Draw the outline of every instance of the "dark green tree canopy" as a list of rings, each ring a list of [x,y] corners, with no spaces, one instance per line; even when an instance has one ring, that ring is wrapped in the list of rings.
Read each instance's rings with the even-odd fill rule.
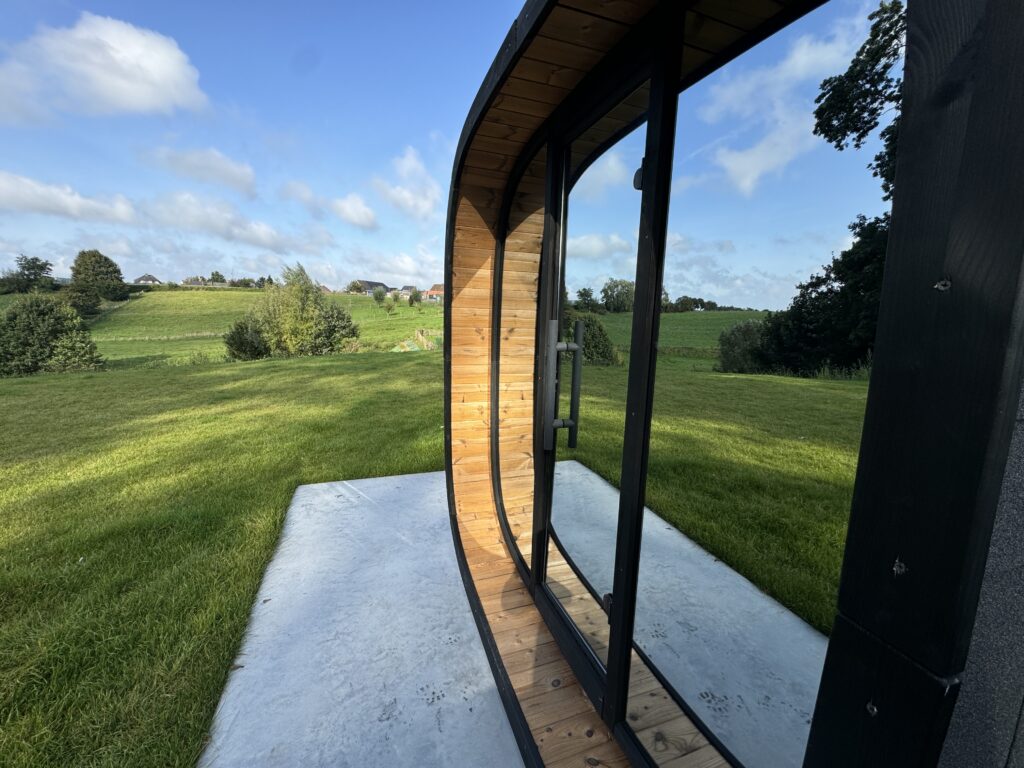
[[[634,306],[635,286],[633,281],[622,279],[609,279],[601,289],[602,300],[606,310],[611,313],[626,312],[632,312]]]
[[[118,265],[112,260],[97,250],[87,250],[79,252],[71,268],[72,278],[72,283],[79,286],[94,288],[102,298],[114,301],[123,300],[128,297],[128,289],[124,282],[122,273]]]
[[[814,132],[841,151],[851,145],[859,150],[871,133],[877,129],[884,115],[891,112],[894,118],[882,131],[883,148],[868,166],[881,181],[885,199],[891,198],[895,174],[895,156],[901,101],[902,77],[894,76],[893,70],[902,57],[905,45],[906,27],[905,10],[900,0],[882,0],[880,7],[868,17],[872,22],[868,38],[857,51],[846,72],[823,80],[816,103]]]
[[[0,376],[22,376],[44,371],[92,370],[101,367],[103,362],[81,318],[70,306],[50,295],[34,293],[19,298],[0,315]]]
[[[33,290],[53,290],[54,282],[51,276],[52,263],[37,257],[29,257],[22,254],[16,258],[16,269],[4,273],[0,278],[0,293],[26,293]]]

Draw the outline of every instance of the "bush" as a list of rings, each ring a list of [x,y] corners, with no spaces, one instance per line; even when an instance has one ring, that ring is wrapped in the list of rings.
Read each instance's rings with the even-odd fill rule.
[[[253,315],[247,315],[236,322],[224,337],[228,357],[235,360],[252,360],[265,358],[270,356],[271,352],[270,346],[262,334],[258,320]]]
[[[570,309],[563,313],[563,337],[570,342],[574,337],[574,327],[577,320],[584,320],[584,328],[583,359],[585,363],[604,365],[619,365],[622,361],[599,317],[593,313],[580,312]]]
[[[721,333],[719,339],[719,363],[716,369],[723,372],[742,373],[759,373],[765,371],[763,344],[765,325],[761,320],[748,320],[737,324]]]
[[[0,317],[0,376],[30,375],[43,370],[92,370],[102,367],[103,361],[96,349],[80,316],[67,304],[54,298],[37,294],[29,294],[15,301]]]
[[[281,286],[269,283],[253,310],[245,317],[238,321],[225,337],[229,356],[235,359],[257,359],[268,356],[317,355],[333,354],[348,349],[358,334],[358,328],[344,308],[328,300],[317,285],[299,264],[285,269]]]
[[[101,298],[98,291],[90,285],[73,284],[61,291],[61,297],[83,318],[95,315],[99,312]]]

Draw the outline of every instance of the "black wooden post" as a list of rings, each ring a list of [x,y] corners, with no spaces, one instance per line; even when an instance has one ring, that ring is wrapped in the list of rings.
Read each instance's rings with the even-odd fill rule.
[[[895,198],[874,361],[838,604],[804,766],[935,766],[941,751],[964,669],[1018,401],[1024,349],[1024,299],[1021,282],[1024,257],[1024,12],[1018,0],[910,0],[903,114],[900,130]]]
[[[642,193],[634,307],[620,487],[617,538],[610,623],[611,629],[608,656],[608,685],[602,715],[611,728],[625,719],[633,636],[648,461],[661,300],[677,114],[683,16],[681,6],[667,8],[663,26],[652,43],[654,59],[652,71],[645,150],[642,173]]]

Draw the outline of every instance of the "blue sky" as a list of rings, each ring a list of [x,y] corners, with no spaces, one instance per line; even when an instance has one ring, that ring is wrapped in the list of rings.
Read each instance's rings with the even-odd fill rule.
[[[18,252],[49,258],[64,275],[78,250],[97,247],[118,261],[129,280],[147,271],[169,281],[218,269],[230,277],[277,274],[284,263],[302,262],[318,280],[337,288],[356,278],[425,285],[442,280],[444,215],[455,144],[475,93],[520,4],[510,1],[425,3],[251,2],[244,7],[212,0],[163,3],[6,0],[0,30],[0,267],[10,266]],[[837,152],[808,133],[814,96],[820,79],[841,69],[863,37],[868,7],[859,0],[836,0],[682,96],[666,281],[670,294],[689,293],[743,306],[785,306],[796,283],[848,242],[847,224],[857,214],[883,211],[878,184],[864,168],[874,150]],[[619,144],[580,181],[570,204],[570,289],[632,275],[639,201],[630,183],[642,152],[642,128]]]

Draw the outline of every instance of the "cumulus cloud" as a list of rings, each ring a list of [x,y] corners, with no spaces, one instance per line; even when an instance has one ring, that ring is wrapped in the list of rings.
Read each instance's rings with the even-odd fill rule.
[[[390,183],[382,179],[375,180],[375,186],[382,197],[402,212],[416,219],[427,220],[433,216],[442,196],[442,191],[440,186],[427,170],[418,153],[413,147],[408,146],[402,155],[393,159],[392,163],[397,183]]]
[[[53,185],[0,170],[0,209],[28,213],[48,214],[70,219],[131,223],[135,218],[135,210],[130,201],[120,195],[105,199],[83,196],[68,185]]]
[[[775,63],[745,71],[716,83],[710,88],[710,98],[697,112],[705,122],[714,123],[730,118],[756,125],[761,136],[748,146],[720,146],[714,151],[713,161],[743,195],[752,195],[763,176],[779,172],[796,158],[814,148],[819,140],[813,134],[813,93],[807,89],[809,85],[817,85],[824,77],[844,69],[865,32],[865,15],[859,14],[855,17],[839,20],[825,36],[803,35],[794,42],[783,59]]]
[[[7,55],[0,63],[0,120],[21,121],[44,118],[55,111],[95,115],[123,113],[155,113],[168,114],[180,109],[197,110],[208,102],[198,83],[199,73],[173,38],[119,20],[83,12],[74,26],[65,28],[42,27],[31,37],[9,48]]]
[[[219,200],[203,200],[188,192],[181,192],[157,200],[147,205],[146,212],[154,223],[161,226],[211,235],[230,242],[242,243],[280,253],[288,251],[296,246],[295,242],[279,233],[267,223],[247,218],[228,202]]]
[[[359,194],[351,193],[343,197],[330,201],[329,207],[341,220],[363,229],[375,229],[377,225],[376,217],[374,212]]]
[[[162,146],[153,153],[157,161],[178,175],[209,183],[221,185],[234,189],[250,197],[255,197],[255,172],[249,164],[233,160],[214,148],[187,150],[176,150]]]
[[[603,156],[582,174],[573,191],[589,201],[597,201],[604,198],[608,189],[612,187],[632,184],[633,173],[627,165],[620,152],[610,151]]]
[[[314,219],[322,219],[328,210],[334,213],[339,219],[364,230],[375,230],[378,225],[375,213],[360,195],[352,193],[340,198],[330,199],[316,195],[309,186],[299,181],[289,181],[280,189],[280,197],[293,200],[303,205]]]
[[[617,234],[585,234],[568,238],[566,248],[567,258],[572,260],[583,259],[591,261],[604,261],[616,256],[627,254],[635,255],[636,243],[628,241]]]

